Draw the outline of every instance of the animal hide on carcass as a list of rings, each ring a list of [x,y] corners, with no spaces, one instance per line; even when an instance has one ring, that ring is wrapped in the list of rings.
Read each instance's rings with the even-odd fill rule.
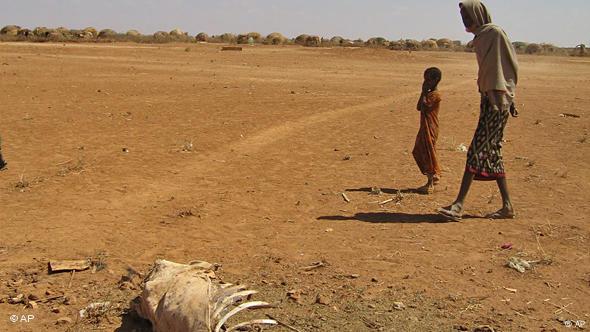
[[[223,283],[216,277],[213,265],[206,262],[192,262],[187,265],[163,260],[158,260],[144,281],[143,290],[135,304],[135,309],[138,314],[152,323],[154,332],[227,332],[234,331],[251,326],[277,325],[277,321],[270,319],[263,319],[247,321],[230,327],[226,326],[228,319],[245,309],[257,309],[273,307],[268,303],[259,301],[243,302],[250,296],[258,292],[252,290],[248,290],[243,286]]]

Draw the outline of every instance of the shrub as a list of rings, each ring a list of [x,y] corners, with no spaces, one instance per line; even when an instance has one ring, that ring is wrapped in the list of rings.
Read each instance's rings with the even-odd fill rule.
[[[535,43],[530,43],[532,44],[527,45],[526,50],[525,49],[526,54],[538,54],[540,53],[542,49],[540,45]]]
[[[195,36],[196,41],[202,42],[206,42],[209,41],[210,36],[203,32],[199,33]]]
[[[375,38],[371,38],[365,42],[365,45],[373,47],[380,47],[387,46],[389,43],[385,38],[381,37],[373,37]]]
[[[265,37],[264,44],[274,45],[278,45],[286,43],[287,39],[286,37],[285,37],[281,34],[277,32],[274,32]]]
[[[100,39],[114,39],[117,35],[117,34],[114,30],[110,29],[104,29],[99,32],[97,37]]]
[[[406,39],[405,42],[404,48],[407,50],[418,50],[421,48],[421,44],[419,41],[410,39]]]
[[[65,35],[60,32],[56,30],[52,30],[47,34],[46,38],[48,41],[57,42],[62,42],[67,40]]]
[[[158,31],[153,34],[153,41],[157,43],[165,43],[170,41],[170,36],[168,32],[164,31]]]
[[[237,39],[237,37],[235,34],[229,33],[225,33],[219,36],[218,37],[219,40],[224,43],[227,43],[231,44],[236,43]]]
[[[392,50],[402,50],[404,49],[405,41],[401,40],[397,40],[399,41],[390,41],[389,45],[389,49]]]
[[[524,42],[516,41],[517,42],[513,42],[512,44],[514,48],[517,53],[523,53],[525,52],[528,45],[528,44]]]
[[[586,56],[586,45],[584,44],[579,44],[581,45],[577,45],[574,49],[574,53],[571,55]]]

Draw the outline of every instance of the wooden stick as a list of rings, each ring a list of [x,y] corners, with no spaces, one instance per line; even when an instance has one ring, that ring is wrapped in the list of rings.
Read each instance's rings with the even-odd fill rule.
[[[67,161],[56,164],[55,165],[55,166],[59,166],[67,164],[73,161],[72,160],[72,159],[68,160]]]
[[[73,270],[71,271],[71,275],[68,285],[67,289],[68,287],[68,289],[71,288],[72,283],[74,278],[75,272],[75,270]]]
[[[342,192],[342,196],[344,200],[348,203],[351,202],[351,201],[344,192],[343,194]]]
[[[300,269],[307,271],[311,271],[318,268],[326,266],[323,262],[318,262],[309,266],[303,267]]]
[[[388,199],[384,201],[380,202],[379,201],[379,205],[383,205],[394,201],[393,197],[392,199]]]
[[[548,303],[559,309],[555,313],[557,314],[564,311],[572,315],[574,315],[577,319],[580,316],[566,309],[569,306],[574,303],[569,303],[568,305],[564,306],[560,306],[549,301],[545,301]]]
[[[49,297],[43,300],[39,301],[41,303],[45,303],[61,298],[65,296],[63,295],[59,295],[55,296]]]
[[[288,325],[287,324],[280,321],[269,314],[266,314],[267,317],[274,320],[280,325],[287,328],[288,329],[292,331],[298,332],[302,332],[302,331],[292,326]]]

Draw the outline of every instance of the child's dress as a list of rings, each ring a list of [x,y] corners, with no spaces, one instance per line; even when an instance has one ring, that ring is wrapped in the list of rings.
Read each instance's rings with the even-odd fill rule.
[[[423,174],[432,176],[438,178],[440,177],[440,168],[438,162],[436,151],[436,143],[438,138],[439,128],[438,114],[439,112],[441,97],[438,91],[434,91],[428,93],[422,100],[420,109],[421,113],[420,128],[416,138],[415,145],[412,153],[417,164]]]

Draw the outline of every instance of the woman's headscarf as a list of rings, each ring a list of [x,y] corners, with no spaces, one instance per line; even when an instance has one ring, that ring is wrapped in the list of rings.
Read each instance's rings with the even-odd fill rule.
[[[478,0],[465,0],[460,3],[461,13],[465,24],[470,23],[475,26],[474,34],[475,32],[474,46],[479,66],[478,81],[480,92],[484,93],[494,90],[505,91],[510,98],[514,98],[515,89],[518,79],[518,64],[514,48],[506,34],[501,28],[493,24],[491,17],[485,5]]]

